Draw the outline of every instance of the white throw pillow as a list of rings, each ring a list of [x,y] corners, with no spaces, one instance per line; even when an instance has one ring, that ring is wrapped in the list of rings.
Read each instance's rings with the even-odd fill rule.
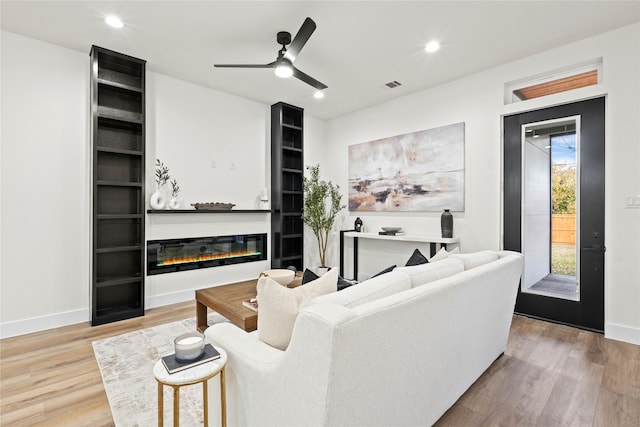
[[[488,250],[465,254],[450,255],[449,258],[455,258],[463,261],[465,271],[485,264],[494,261],[498,259],[498,255],[495,251]]]
[[[257,283],[258,319],[258,338],[273,347],[283,350],[287,348],[291,337],[296,318],[300,310],[314,298],[318,296],[337,291],[338,268],[334,268],[317,279],[295,288],[288,288],[267,277],[260,278]]]
[[[457,247],[450,251],[448,251],[443,247],[433,256],[429,259],[430,263],[445,259],[446,258],[451,254],[459,254],[460,252],[459,247]]]

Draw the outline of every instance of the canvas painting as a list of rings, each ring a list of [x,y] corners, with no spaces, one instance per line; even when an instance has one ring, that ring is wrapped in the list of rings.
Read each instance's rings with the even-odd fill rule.
[[[446,208],[455,211],[464,211],[464,122],[349,146],[349,211],[424,211],[439,212]]]

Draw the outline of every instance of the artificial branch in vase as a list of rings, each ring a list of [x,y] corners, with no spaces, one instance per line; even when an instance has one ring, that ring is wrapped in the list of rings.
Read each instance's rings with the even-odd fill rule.
[[[171,192],[172,198],[176,198],[178,197],[180,192],[180,188],[178,184],[176,179],[174,177],[174,179],[170,181],[171,188]]]
[[[321,266],[319,267],[326,268],[326,251],[328,242],[329,234],[339,211],[347,205],[341,205],[341,197],[339,186],[334,184],[330,181],[323,181],[319,179],[319,165],[307,166],[309,173],[309,177],[303,177],[304,195],[304,205],[302,218],[303,222],[310,227],[317,239]]]
[[[170,180],[169,170],[158,158],[156,160],[155,180],[157,184],[157,188],[159,189],[164,186],[166,182]]]

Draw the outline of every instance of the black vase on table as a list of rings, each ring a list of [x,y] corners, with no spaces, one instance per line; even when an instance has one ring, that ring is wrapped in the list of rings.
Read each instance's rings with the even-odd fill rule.
[[[451,214],[449,209],[445,209],[441,216],[441,232],[443,238],[452,238],[453,232],[453,215]]]

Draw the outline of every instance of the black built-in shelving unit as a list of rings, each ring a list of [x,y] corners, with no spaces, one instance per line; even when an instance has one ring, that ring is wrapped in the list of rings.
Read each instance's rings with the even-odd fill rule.
[[[145,194],[144,190],[145,170],[145,61],[96,46],[91,47],[91,101],[92,181],[92,301],[91,320],[93,326],[144,315],[144,230]]]
[[[280,102],[271,106],[271,220],[271,263],[273,268],[285,268],[289,266],[295,266],[299,272],[303,270],[303,223],[302,219],[303,201],[303,109]]]

